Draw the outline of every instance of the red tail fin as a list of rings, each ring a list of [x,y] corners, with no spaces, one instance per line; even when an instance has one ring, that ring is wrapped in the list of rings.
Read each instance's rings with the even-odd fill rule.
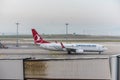
[[[43,40],[43,38],[39,35],[35,29],[32,29],[32,33],[34,40],[35,45],[37,43],[50,43],[47,41]]]

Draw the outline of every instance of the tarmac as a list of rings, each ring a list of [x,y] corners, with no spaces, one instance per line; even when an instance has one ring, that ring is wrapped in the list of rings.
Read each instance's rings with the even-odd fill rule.
[[[3,54],[10,55],[32,55],[30,54],[35,55],[68,55],[67,52],[59,51],[51,51],[43,49],[42,49],[38,46],[34,45],[30,45],[26,44],[27,45],[23,44],[19,45],[19,47],[15,47],[17,46],[13,44],[7,45],[6,43],[6,46],[8,46],[8,49],[0,49],[0,54],[5,55]],[[96,42],[96,44],[100,44],[103,45],[108,48],[106,51],[101,54],[102,55],[109,55],[107,56],[111,55],[118,54],[120,53],[120,42]],[[90,52],[86,52],[88,53],[78,54],[80,53],[76,54],[73,53],[71,56],[75,55],[80,56],[85,56],[90,55],[91,56],[96,55],[101,56],[96,52],[91,52],[93,53]]]
[[[84,70],[88,69],[88,72],[94,70],[95,72],[94,68],[95,69],[99,70],[97,72],[101,71],[100,72],[101,74],[103,73],[105,74],[101,76],[104,76],[105,80],[109,80],[110,78],[110,72],[109,61],[109,57],[112,55],[119,54],[120,52],[120,42],[95,42],[95,43],[104,45],[104,46],[108,48],[108,50],[107,50],[101,54],[97,53],[98,52],[92,53],[94,52],[89,52],[81,54],[74,54],[74,53],[70,55],[67,54],[67,52],[59,51],[52,51],[41,49],[40,47],[33,45],[24,44],[20,44],[17,48],[15,44],[6,44],[7,47],[8,45],[8,49],[0,49],[0,59],[14,59],[18,58],[16,59],[23,58],[29,58],[33,60],[41,59],[52,60],[64,59],[63,62],[60,61],[59,64],[56,62],[46,62],[47,64],[45,65],[49,66],[46,70],[47,77],[45,74],[46,79],[47,78],[51,77],[50,74],[53,73],[53,69],[58,68],[57,66],[56,68],[56,64],[60,66],[63,65],[64,67],[64,69],[66,69],[65,65],[67,66],[66,62],[64,60],[67,59],[80,59],[78,62],[76,61],[73,63],[76,65],[79,63],[83,64],[81,65],[76,66],[76,71],[81,70],[82,73],[79,73],[80,75],[84,75],[88,74],[86,71],[82,72],[83,70],[84,68]],[[100,67],[98,68],[97,69],[96,65],[87,67],[85,66],[88,66],[89,62],[92,63],[94,62],[93,61],[98,65]],[[95,75],[99,76],[98,77],[94,77],[96,79],[97,79],[101,80],[98,72],[97,74],[94,73],[93,77],[92,75],[92,80],[93,78],[94,75]],[[91,76],[89,75],[88,75],[88,79],[86,76],[81,76],[83,80],[85,78],[89,80],[89,76],[91,79]],[[54,69],[54,73],[57,73],[56,69],[55,71]],[[90,59],[90,60],[90,61],[86,60],[84,59]],[[68,62],[71,63],[74,62],[72,61]],[[71,73],[69,74],[73,75],[75,74]],[[80,68],[78,67],[83,67],[83,69]],[[57,78],[61,77],[58,75],[57,75],[58,76]],[[68,71],[72,69],[71,68],[69,69],[68,70]],[[91,62],[91,59],[94,60],[92,61]],[[75,78],[73,77],[75,76],[71,77],[71,78]],[[56,76],[51,75],[54,77]],[[82,59],[84,60],[81,61],[81,60]],[[103,60],[106,59],[105,61]],[[73,64],[72,66],[74,67]],[[107,66],[102,66],[105,65]],[[100,69],[101,67],[101,70],[98,69]],[[64,74],[65,76],[65,71]],[[38,71],[37,69],[36,71]],[[33,74],[32,72],[31,74]],[[62,74],[61,72],[60,74]],[[104,80],[103,78],[102,80]],[[99,60],[100,59],[102,60]],[[85,61],[85,64],[84,62]],[[60,64],[62,65],[59,65]],[[91,69],[92,67],[92,70]]]

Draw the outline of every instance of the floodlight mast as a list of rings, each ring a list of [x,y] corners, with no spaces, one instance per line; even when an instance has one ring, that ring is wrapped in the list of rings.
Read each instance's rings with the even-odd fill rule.
[[[18,31],[18,27],[20,23],[18,22],[16,22],[17,28],[16,33],[17,31],[16,40],[16,47],[18,47],[19,46],[18,41],[18,36],[19,32]]]
[[[68,27],[69,23],[65,23],[66,27],[66,42],[68,39]]]

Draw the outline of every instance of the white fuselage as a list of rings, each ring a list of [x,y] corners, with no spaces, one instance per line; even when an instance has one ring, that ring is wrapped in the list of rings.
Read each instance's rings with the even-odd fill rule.
[[[39,44],[39,45],[41,48],[50,50],[61,51],[63,50],[60,44],[56,43],[42,43],[44,44]]]
[[[82,44],[64,44],[65,48],[68,48],[78,50],[83,50],[83,52],[102,52],[106,50],[106,49],[103,45],[95,44],[86,44],[80,43]],[[41,48],[47,49],[50,50],[63,51],[63,49],[60,43],[42,43],[44,44],[39,44]]]

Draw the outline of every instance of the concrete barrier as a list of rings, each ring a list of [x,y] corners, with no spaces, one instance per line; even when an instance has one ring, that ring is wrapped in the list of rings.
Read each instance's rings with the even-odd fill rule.
[[[26,60],[25,63],[25,78],[32,79],[39,79],[37,78],[42,79],[92,79],[96,80],[98,79],[109,80],[111,79],[110,68],[109,59],[108,57],[104,58],[86,58],[88,57],[84,58],[70,59],[38,59]]]

